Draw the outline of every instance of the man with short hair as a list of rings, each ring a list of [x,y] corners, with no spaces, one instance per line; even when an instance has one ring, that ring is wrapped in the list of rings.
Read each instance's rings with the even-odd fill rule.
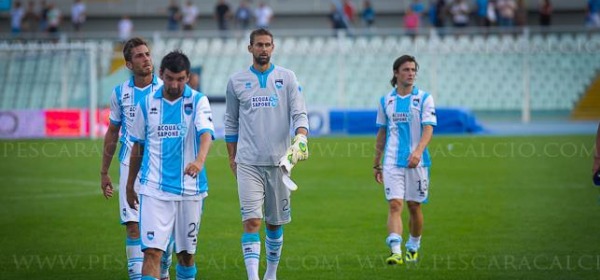
[[[143,39],[135,37],[129,40],[124,44],[123,53],[127,68],[131,71],[132,77],[123,83],[115,87],[111,95],[109,126],[104,138],[104,144],[101,172],[101,187],[106,198],[112,197],[113,193],[112,181],[108,173],[118,142],[122,142],[119,154],[120,167],[119,172],[119,208],[121,224],[125,225],[127,237],[126,242],[127,263],[130,279],[137,279],[141,278],[142,260],[143,255],[141,251],[138,220],[139,214],[137,210],[127,205],[125,188],[129,172],[129,161],[131,149],[133,144],[129,139],[129,133],[132,128],[137,103],[147,95],[151,95],[162,86],[163,81],[153,74],[153,64],[147,43]],[[169,278],[169,269],[171,262],[171,253],[164,255],[162,276],[164,280]],[[139,183],[134,186],[139,189]],[[119,140],[119,132],[121,132],[121,137]]]
[[[237,179],[238,190],[244,231],[241,241],[248,279],[259,280],[259,263],[261,247],[259,232],[264,214],[266,226],[266,238],[265,242],[267,263],[264,279],[275,279],[283,242],[283,225],[291,222],[290,209],[290,191],[283,182],[284,171],[278,166],[283,156],[292,164],[308,158],[307,138],[308,130],[308,119],[303,94],[293,71],[271,64],[270,59],[275,47],[272,34],[267,29],[256,29],[250,35],[250,43],[247,50],[253,55],[253,64],[247,69],[234,74],[230,78],[227,86],[226,97],[225,135],[230,166]],[[292,128],[295,136],[290,147],[290,132]]]
[[[415,86],[415,81],[418,68],[417,62],[413,56],[403,55],[393,62],[393,77],[390,84],[395,88],[380,99],[376,123],[379,128],[376,139],[376,150],[373,167],[375,180],[380,184],[384,185],[385,195],[389,205],[389,209],[387,226],[389,235],[386,240],[392,254],[385,260],[389,264],[402,264],[405,259],[408,263],[417,261],[423,223],[423,217],[421,206],[427,200],[429,185],[429,169],[431,161],[427,147],[433,135],[433,127],[437,125],[434,103],[431,95]],[[401,247],[402,241],[402,219],[403,201],[407,202],[410,214],[409,227],[410,237],[405,246],[407,250],[403,259]]]
[[[130,139],[133,143],[127,187],[127,201],[130,207],[140,209],[140,233],[144,256],[142,272],[142,279],[158,279],[160,275],[160,259],[167,250],[170,239],[174,239],[178,262],[176,269],[177,279],[195,279],[197,272],[194,260],[197,245],[203,201],[208,194],[208,184],[206,175],[205,162],[213,139],[214,129],[210,104],[206,96],[190,88],[187,84],[190,72],[190,61],[186,55],[176,50],[166,55],[161,61],[160,72],[164,85],[154,93],[143,98],[136,107],[134,123],[130,132]],[[139,199],[134,186],[137,172],[140,172]]]

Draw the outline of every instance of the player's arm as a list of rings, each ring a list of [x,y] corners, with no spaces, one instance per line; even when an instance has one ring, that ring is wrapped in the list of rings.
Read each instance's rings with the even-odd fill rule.
[[[375,154],[373,166],[373,171],[374,177],[377,183],[383,184],[382,169],[382,157],[384,150],[386,142],[387,136],[387,116],[385,112],[385,108],[386,100],[385,96],[380,98],[378,108],[376,120],[376,125],[378,128],[376,139],[375,150]]]
[[[144,142],[146,139],[146,109],[145,100],[136,106],[136,110],[132,125],[129,132],[130,134],[130,140],[134,143],[131,152],[129,170],[126,187],[126,197],[128,205],[133,209],[137,209],[138,203],[139,205],[138,196],[134,188],[136,179],[141,166],[141,163],[144,152]]]
[[[237,152],[237,148],[239,125],[239,100],[236,96],[232,80],[230,79],[227,86],[226,97],[225,127],[225,139],[228,155],[229,165],[235,177],[237,173],[237,165],[235,161],[236,156]]]
[[[237,176],[237,165],[235,161],[235,159],[237,151],[237,141],[235,142],[227,142],[226,144],[228,155],[229,164],[230,168],[235,176]]]
[[[138,196],[134,188],[136,178],[137,180],[137,175],[140,170],[144,147],[139,142],[134,142],[131,153],[130,158],[129,172],[127,180],[126,191],[127,202],[130,207],[136,210],[139,203]]]
[[[382,170],[382,164],[381,166],[383,152],[385,145],[387,131],[385,127],[380,127],[377,132],[375,148],[375,154],[373,166],[373,171],[375,180],[379,183],[383,183]]]
[[[417,166],[421,160],[423,153],[430,141],[433,135],[433,127],[437,125],[437,119],[434,104],[433,97],[427,94],[424,99],[423,104],[421,115],[421,120],[422,129],[420,141],[414,151],[409,155],[408,162],[408,167],[413,168]]]
[[[189,163],[184,170],[184,173],[194,178],[203,170],[206,160],[208,154],[214,138],[214,126],[212,120],[212,114],[208,98],[203,97],[197,102],[196,111],[195,126],[197,130],[197,135],[199,134],[200,147],[197,155],[195,161]]]
[[[194,178],[201,172],[203,168],[209,151],[212,144],[213,138],[212,134],[209,132],[204,132],[200,137],[200,148],[196,157],[196,160],[188,164],[184,172],[188,175]]]
[[[409,155],[408,162],[408,166],[409,168],[413,168],[417,166],[421,160],[422,155],[425,149],[429,143],[432,137],[433,133],[433,126],[431,125],[424,125],[423,128],[421,138],[417,146],[413,152]]]
[[[113,196],[113,188],[111,179],[108,173],[111,163],[115,153],[118,141],[120,125],[116,125],[111,122],[105,135],[103,149],[102,164],[100,173],[101,177],[101,187],[103,194],[107,199]]]
[[[292,78],[292,82],[287,85],[289,94],[289,112],[295,134],[290,146],[287,151],[285,157],[291,160],[292,165],[300,161],[308,159],[309,155],[307,138],[309,131],[309,127],[306,107],[301,87],[298,82],[295,74],[291,73]]]
[[[108,199],[113,195],[113,188],[111,179],[108,173],[113,158],[115,153],[119,136],[119,130],[122,123],[121,106],[117,92],[120,92],[120,87],[116,87],[111,94],[109,121],[109,126],[104,138],[102,162],[100,174],[101,176],[101,187],[104,196]]]
[[[290,103],[289,106],[290,110],[289,114],[292,121],[292,124],[296,134],[302,134],[307,137],[308,131],[309,126],[306,107],[303,93],[302,88],[298,82],[296,77],[292,72],[292,82],[287,85],[289,94],[288,98]]]

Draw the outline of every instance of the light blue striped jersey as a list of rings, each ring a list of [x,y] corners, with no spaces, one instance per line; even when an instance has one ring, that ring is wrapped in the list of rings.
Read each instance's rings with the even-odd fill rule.
[[[386,137],[383,162],[384,165],[394,165],[400,167],[408,167],[408,158],[412,152],[416,149],[421,138],[422,130],[423,126],[427,125],[436,126],[437,122],[433,97],[428,93],[418,89],[415,85],[411,93],[405,96],[401,96],[397,94],[396,88],[386,95],[381,97],[377,115],[377,126],[386,128]],[[421,161],[418,166],[427,167],[431,165],[430,155],[427,148],[423,152]]]
[[[129,165],[130,152],[133,144],[129,139],[129,133],[135,114],[136,105],[148,94],[152,94],[163,85],[163,81],[161,79],[154,75],[151,84],[144,88],[135,87],[133,77],[114,88],[111,96],[110,105],[110,110],[109,119],[112,124],[117,126],[121,126],[121,135],[120,139],[121,145],[119,153],[119,161],[125,165]]]
[[[250,165],[267,166],[276,166],[281,158],[285,153],[290,144],[290,130],[296,131],[299,127],[309,128],[307,113],[302,90],[293,71],[279,66],[272,65],[266,72],[260,72],[252,66],[231,76],[227,85],[226,98],[225,131],[226,142],[230,143],[237,142],[236,162]]]
[[[194,199],[206,195],[208,186],[205,167],[196,179],[184,174],[185,167],[196,159],[200,144],[200,136],[204,133],[214,134],[214,129],[210,104],[206,96],[186,86],[182,97],[172,102],[162,97],[163,91],[162,87],[153,94],[147,96],[138,104],[134,121],[130,134],[131,141],[144,144],[144,151],[142,165],[140,171],[141,177],[140,181],[142,185],[140,193],[164,200],[177,200]]]

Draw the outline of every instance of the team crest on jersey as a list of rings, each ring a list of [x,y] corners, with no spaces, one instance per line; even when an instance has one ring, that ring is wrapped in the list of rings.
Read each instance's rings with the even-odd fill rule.
[[[148,231],[147,233],[147,237],[149,240],[153,240],[154,236],[154,231]]]
[[[245,89],[250,89],[252,87],[251,82],[246,82],[245,85]]]
[[[184,104],[184,110],[185,114],[190,115],[192,113],[193,109],[193,104],[191,103],[186,103],[188,104]]]
[[[184,124],[161,124],[163,125],[158,125],[157,130],[157,136],[162,139],[163,138],[177,138],[181,137],[181,138],[185,137],[187,129],[187,126]]]
[[[276,79],[275,81],[275,85],[277,89],[281,89],[283,86],[283,79]]]
[[[420,102],[420,99],[419,98],[415,98],[412,100],[412,104],[414,107],[418,107]]]
[[[252,97],[251,102],[252,109],[253,108],[260,108],[277,107],[279,102],[279,98],[278,98],[277,94],[271,94],[271,96],[256,96]]]

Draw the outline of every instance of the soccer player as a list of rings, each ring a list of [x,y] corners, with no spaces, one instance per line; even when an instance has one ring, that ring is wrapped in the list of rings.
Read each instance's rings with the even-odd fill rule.
[[[308,129],[308,119],[302,92],[295,75],[292,71],[270,63],[271,55],[275,47],[272,34],[267,29],[256,29],[250,35],[250,42],[248,49],[253,57],[253,64],[247,69],[232,75],[229,80],[226,93],[225,137],[229,157],[230,167],[237,179],[238,191],[244,232],[241,239],[243,253],[248,279],[255,280],[259,279],[259,263],[261,247],[259,233],[264,206],[264,218],[266,225],[266,250],[267,266],[264,279],[275,279],[283,242],[283,225],[291,222],[290,209],[290,192],[284,185],[282,180],[283,172],[278,166],[280,159],[283,155],[292,154],[291,161],[294,165],[299,160],[308,159],[307,139]],[[290,147],[290,128],[292,128],[295,136]]]
[[[389,264],[402,264],[405,259],[408,263],[417,261],[423,223],[423,217],[421,206],[427,200],[429,184],[429,169],[431,162],[427,146],[433,136],[433,128],[437,123],[433,99],[431,95],[415,86],[415,81],[418,68],[418,64],[414,57],[405,54],[394,61],[393,66],[393,77],[390,84],[395,88],[380,99],[376,123],[379,128],[376,139],[376,151],[374,161],[374,177],[377,182],[384,185],[385,195],[389,205],[389,210],[387,226],[389,235],[385,241],[391,250],[391,255],[385,260]],[[402,224],[401,215],[404,201],[407,202],[410,214],[409,227],[410,236],[405,245],[407,251],[404,259],[401,251],[402,235]]]
[[[163,81],[153,74],[153,64],[147,43],[142,38],[133,38],[124,43],[123,54],[127,68],[131,71],[132,77],[123,83],[115,87],[111,95],[110,116],[110,123],[104,139],[104,146],[101,171],[101,187],[106,198],[112,197],[113,193],[112,181],[108,173],[116,148],[117,142],[121,142],[119,157],[120,164],[119,175],[119,208],[121,224],[125,225],[126,231],[126,250],[129,278],[138,280],[141,276],[142,262],[142,254],[140,243],[138,219],[139,215],[137,210],[129,207],[126,200],[125,188],[129,171],[129,163],[130,153],[133,143],[128,139],[135,114],[135,105],[148,94],[152,94],[163,85]],[[164,280],[169,278],[169,268],[171,264],[171,253],[164,254],[161,276]],[[122,134],[119,140],[119,130]]]
[[[143,98],[137,106],[133,125],[129,135],[133,144],[130,161],[130,169],[127,184],[127,202],[131,208],[140,208],[140,228],[141,242],[144,254],[142,273],[142,279],[157,279],[160,275],[160,261],[173,234],[178,261],[176,268],[177,279],[195,279],[197,271],[194,260],[202,210],[203,200],[207,195],[208,187],[205,166],[205,161],[213,140],[214,128],[210,104],[206,96],[186,86],[190,72],[190,61],[186,55],[177,50],[166,55],[161,61],[160,74],[165,84],[154,93]],[[140,175],[139,200],[134,185],[138,171]]]

